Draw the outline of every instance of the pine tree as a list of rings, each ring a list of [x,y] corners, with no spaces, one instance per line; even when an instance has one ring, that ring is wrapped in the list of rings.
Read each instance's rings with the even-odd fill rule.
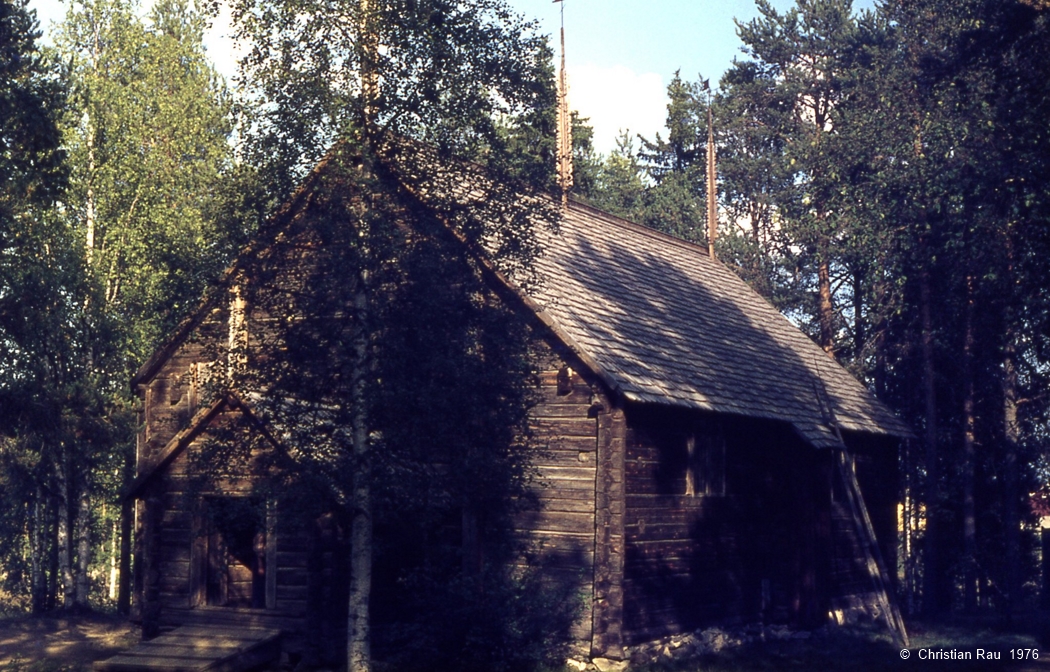
[[[776,131],[782,134],[792,189],[779,200],[781,225],[792,244],[801,248],[800,264],[816,292],[816,305],[806,309],[814,318],[818,343],[828,352],[839,350],[842,326],[833,295],[833,275],[840,272],[841,262],[836,253],[836,241],[847,236],[851,225],[846,208],[841,207],[838,187],[845,177],[838,162],[845,156],[838,145],[846,120],[840,114],[852,64],[858,48],[858,31],[850,0],[800,0],[795,7],[780,15],[766,0],[758,0],[760,17],[746,24],[739,24],[739,34],[754,64],[736,63],[735,70],[753,69],[752,73],[728,74],[727,78],[754,82],[740,91],[761,96],[750,105],[765,107],[764,114],[776,111]]]
[[[20,597],[27,596],[33,612],[43,611],[55,586],[53,576],[49,586],[45,557],[50,523],[48,469],[58,445],[69,437],[68,408],[76,402],[74,379],[83,372],[70,368],[73,344],[72,315],[79,289],[79,268],[67,227],[50,212],[65,187],[64,159],[57,121],[64,104],[64,91],[57,73],[44,61],[34,41],[39,37],[35,16],[24,1],[0,2],[0,165],[0,362],[0,480],[3,484],[4,512],[0,519],[4,541],[0,546],[8,591]]]

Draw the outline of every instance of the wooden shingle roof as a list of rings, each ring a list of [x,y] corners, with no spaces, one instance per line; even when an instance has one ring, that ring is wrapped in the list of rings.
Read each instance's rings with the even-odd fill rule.
[[[842,429],[903,437],[912,436],[907,426],[861,384],[736,275],[702,248],[571,201],[556,233],[535,226],[545,252],[535,263],[541,286],[528,297],[513,282],[501,277],[607,384],[629,401],[669,405],[789,422],[811,444],[825,446],[838,444],[822,402],[827,401]],[[226,273],[223,280],[136,375],[132,385],[146,383],[194,330],[238,272],[239,260]],[[303,210],[319,183],[317,177],[328,168],[328,158],[313,171],[299,191],[275,216],[262,235],[242,253],[241,259],[265,252],[267,245]],[[461,200],[476,202],[485,192],[470,188],[479,180],[488,181],[477,167],[457,165],[449,182]],[[427,185],[421,191],[450,189],[447,184]],[[481,253],[478,260],[491,268]]]
[[[816,445],[836,444],[821,399],[828,400],[842,429],[904,437],[911,434],[908,427],[851,375],[728,268],[699,247],[628,222],[577,203],[569,203],[557,233],[542,233],[544,252],[538,263],[542,286],[532,300],[573,347],[598,367],[598,373],[628,400],[682,406],[723,413],[790,422],[805,439]]]

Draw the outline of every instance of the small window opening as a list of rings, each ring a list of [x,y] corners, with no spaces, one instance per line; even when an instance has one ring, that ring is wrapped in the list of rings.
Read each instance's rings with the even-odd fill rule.
[[[686,437],[686,445],[687,461],[685,491],[685,496],[725,496],[725,441],[721,431],[716,426],[707,425]]]
[[[570,394],[573,390],[573,377],[574,371],[570,366],[566,365],[560,368],[557,375],[557,392],[558,396],[564,396]]]

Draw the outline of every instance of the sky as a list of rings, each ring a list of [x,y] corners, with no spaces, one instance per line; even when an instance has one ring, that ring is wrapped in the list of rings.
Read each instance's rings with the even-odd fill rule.
[[[759,15],[753,0],[564,0],[564,12],[570,108],[577,110],[593,126],[595,149],[604,154],[612,150],[621,131],[652,138],[663,129],[666,115],[666,88],[677,70],[689,82],[702,77],[717,81],[735,58],[744,58],[734,19],[746,22]],[[511,7],[528,18],[538,20],[540,33],[549,35],[557,53],[562,4],[546,0],[506,0]],[[229,79],[235,73],[237,48],[228,36],[228,13],[223,13],[206,36],[206,46],[219,71]],[[68,4],[59,0],[30,0],[46,34],[51,22],[61,20]],[[794,6],[794,0],[771,0],[778,12]],[[874,0],[854,0],[854,9],[871,8]]]

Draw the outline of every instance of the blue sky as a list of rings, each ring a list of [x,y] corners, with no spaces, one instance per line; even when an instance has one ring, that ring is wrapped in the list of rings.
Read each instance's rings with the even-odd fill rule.
[[[746,22],[758,15],[753,0],[565,0],[565,16],[570,105],[594,126],[596,148],[604,154],[611,150],[621,129],[650,138],[663,127],[666,111],[665,89],[677,69],[685,79],[695,80],[700,76],[716,81],[736,57],[742,57],[734,17]],[[540,22],[541,32],[551,35],[556,49],[561,5],[548,0],[508,0],[508,4],[520,13]],[[220,71],[229,78],[235,70],[236,46],[226,37],[222,14],[207,39],[208,50]],[[63,17],[68,4],[60,0],[30,0],[44,29]],[[794,6],[794,0],[771,0],[774,7],[782,11]],[[854,0],[854,8],[871,8],[874,0]]]
[[[666,88],[677,70],[685,80],[694,81],[702,76],[716,83],[735,58],[744,58],[734,19],[747,22],[759,15],[754,0],[565,0],[566,47],[570,106],[589,119],[595,131],[595,146],[601,153],[611,150],[621,129],[651,138],[662,129],[666,115]],[[552,36],[557,50],[561,5],[550,0],[507,0],[517,11],[540,22],[542,31]],[[782,12],[796,5],[794,0],[771,0],[772,7]],[[872,8],[875,0],[854,0],[854,10]]]

